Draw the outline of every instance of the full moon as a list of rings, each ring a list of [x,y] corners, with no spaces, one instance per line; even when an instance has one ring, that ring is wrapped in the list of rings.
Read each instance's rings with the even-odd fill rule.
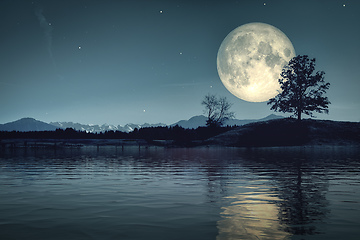
[[[223,41],[218,51],[217,60],[217,68],[220,79],[226,88],[235,96],[246,101],[253,102],[264,102],[277,95],[281,90],[278,81],[283,68],[295,55],[294,47],[288,37],[281,31],[275,27],[264,23],[250,23],[241,26],[230,32]]]

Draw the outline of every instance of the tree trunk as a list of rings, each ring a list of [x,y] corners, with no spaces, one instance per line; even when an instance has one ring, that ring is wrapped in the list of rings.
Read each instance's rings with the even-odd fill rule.
[[[301,121],[301,114],[303,106],[303,103],[302,94],[299,94],[300,96],[298,103],[297,112],[297,118],[298,116],[297,120],[300,121]]]
[[[301,111],[299,108],[297,112],[297,118],[298,116],[297,120],[300,121],[301,121]]]

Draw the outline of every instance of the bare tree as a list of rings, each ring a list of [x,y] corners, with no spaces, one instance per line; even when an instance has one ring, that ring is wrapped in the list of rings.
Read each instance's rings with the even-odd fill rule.
[[[234,118],[234,112],[231,112],[230,109],[233,104],[228,101],[226,97],[222,97],[218,98],[214,95],[209,94],[204,97],[204,99],[201,104],[205,106],[205,108],[204,112],[207,116],[206,126],[211,127],[219,127],[223,125],[226,120]]]

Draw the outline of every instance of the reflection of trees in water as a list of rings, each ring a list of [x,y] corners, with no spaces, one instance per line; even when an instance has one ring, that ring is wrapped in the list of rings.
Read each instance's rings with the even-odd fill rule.
[[[294,168],[289,170],[289,172],[275,178],[278,186],[279,198],[283,200],[279,203],[280,209],[279,216],[280,222],[284,223],[289,227],[285,230],[296,235],[317,234],[319,232],[313,224],[317,222],[321,222],[326,216],[328,212],[328,202],[326,199],[326,193],[328,190],[328,182],[325,175],[317,170],[310,167],[300,159],[295,164]]]
[[[207,196],[210,202],[220,202],[222,197],[227,195],[227,186],[226,188],[228,177],[227,179],[228,168],[222,164],[212,163],[208,164],[204,164],[204,170],[206,175],[207,181]]]
[[[329,185],[326,174],[326,169],[323,165],[322,156],[315,152],[300,151],[299,149],[295,151],[266,151],[257,156],[252,156],[255,164],[260,164],[269,171],[268,174],[272,179],[272,185],[279,199],[278,203],[279,209],[278,217],[281,224],[285,226],[285,231],[295,235],[308,235],[320,233],[319,229],[316,229],[316,224],[322,222],[326,217],[329,211],[326,196]],[[260,172],[255,169],[256,173],[263,175],[265,172]],[[258,159],[264,159],[261,161]]]
[[[239,153],[236,149],[222,149],[218,150],[210,149],[206,150],[202,149],[199,159],[201,167],[207,182],[207,199],[221,208],[219,213],[221,218],[217,223],[219,233],[216,239],[260,239],[283,239],[290,234],[285,232],[278,220],[279,207],[275,203],[279,200],[274,192],[269,193],[269,186],[264,184],[266,181],[259,182],[254,174],[249,173],[248,166],[243,166],[244,160],[242,157],[243,152]],[[242,189],[245,183],[248,185],[246,190]],[[257,166],[257,164],[249,163],[253,166]],[[255,187],[251,189],[250,184]],[[255,186],[253,182],[256,181]],[[246,191],[245,195],[243,191]]]

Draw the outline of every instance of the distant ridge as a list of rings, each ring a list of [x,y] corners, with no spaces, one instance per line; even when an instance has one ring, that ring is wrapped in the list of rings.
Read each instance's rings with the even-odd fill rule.
[[[195,129],[201,126],[206,126],[206,123],[207,117],[206,117],[202,115],[198,115],[200,116],[195,116],[191,118],[188,120],[182,120],[170,125],[173,126],[177,125],[185,128],[193,128]],[[241,126],[249,123],[265,121],[271,120],[284,118],[285,117],[279,115],[271,114],[264,118],[258,119],[244,119],[246,120],[232,119],[226,121],[224,125],[235,126],[233,125]]]
[[[40,121],[37,120],[33,118],[23,118],[16,121],[11,122],[3,124],[0,124],[0,131],[24,131],[22,132],[29,131],[51,131],[56,130],[57,127],[54,126],[50,124]]]
[[[190,128],[188,129],[194,128],[194,129],[199,127],[201,126],[205,126],[207,118],[205,116],[201,115],[197,116],[196,116],[189,118],[191,119],[185,120],[181,120],[173,124],[171,124],[171,126],[175,126],[177,125],[184,128]]]

